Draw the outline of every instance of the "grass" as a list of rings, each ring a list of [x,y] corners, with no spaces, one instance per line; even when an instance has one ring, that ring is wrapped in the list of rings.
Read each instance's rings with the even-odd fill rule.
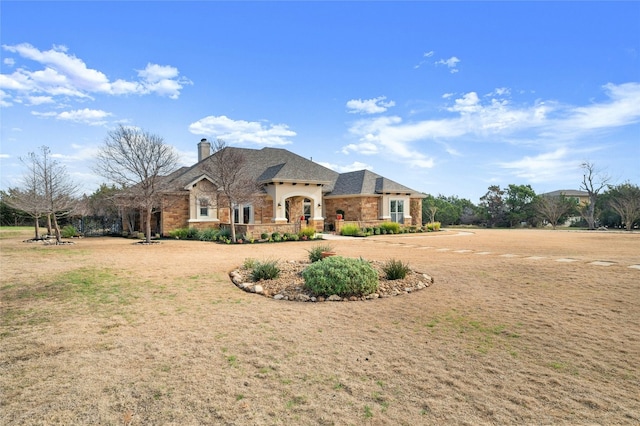
[[[86,239],[65,247],[45,247],[4,240],[0,242],[3,272],[0,276],[0,353],[3,424],[45,423],[72,424],[164,424],[435,424],[439,422],[481,424],[545,423],[590,424],[605,421],[612,424],[638,423],[635,393],[640,372],[633,358],[638,327],[637,271],[620,266],[605,268],[481,256],[460,260],[460,255],[407,249],[376,242],[336,242],[338,251],[346,257],[374,254],[376,259],[399,258],[437,277],[434,288],[386,300],[322,304],[279,302],[236,289],[226,274],[248,257],[259,259],[273,255],[273,246],[205,246],[170,240],[151,247],[135,246],[123,239]],[[615,244],[598,244],[600,250],[613,246],[634,262],[636,252],[622,252],[618,238],[628,238],[625,234],[562,233],[587,242],[616,237]],[[311,244],[299,244],[286,258],[304,259]],[[493,241],[483,240],[477,245],[497,253],[527,251],[489,246]],[[557,250],[572,249],[598,245],[562,243]],[[524,283],[548,280],[556,285],[545,288]],[[80,249],[90,254],[71,258],[67,252]],[[442,239],[441,245],[455,249],[452,242],[465,239]],[[469,242],[483,238],[480,231]],[[545,240],[557,234],[545,231]]]
[[[522,326],[521,322],[510,327],[503,324],[488,324],[481,320],[473,318],[467,315],[460,314],[453,309],[443,315],[432,318],[423,325],[435,332],[455,333],[469,342],[469,346],[479,353],[486,354],[497,346],[504,347],[513,358],[516,353],[511,346],[511,340],[520,338],[520,333],[515,331],[510,331]]]

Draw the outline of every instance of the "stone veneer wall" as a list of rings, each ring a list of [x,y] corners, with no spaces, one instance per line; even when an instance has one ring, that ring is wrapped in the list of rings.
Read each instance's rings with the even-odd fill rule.
[[[186,192],[184,195],[167,195],[163,197],[163,203],[164,207],[162,215],[161,231],[163,236],[168,236],[169,232],[176,229],[183,228],[188,226],[189,212],[189,196]]]
[[[422,220],[422,199],[412,198],[410,201],[410,214],[412,218],[410,226],[417,226],[421,227],[423,225]]]
[[[354,221],[367,222],[378,221],[380,217],[379,207],[380,197],[352,197],[350,198],[341,198],[325,199],[326,223],[331,224],[335,227],[336,223],[336,210],[340,209],[344,211],[343,219],[346,221]]]

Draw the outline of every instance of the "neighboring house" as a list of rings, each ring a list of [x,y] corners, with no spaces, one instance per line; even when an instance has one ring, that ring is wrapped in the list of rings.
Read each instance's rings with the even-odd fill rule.
[[[271,148],[253,149],[226,147],[241,152],[246,160],[248,173],[259,183],[262,190],[254,204],[235,206],[231,213],[216,186],[215,172],[205,173],[206,168],[212,168],[211,144],[204,138],[198,145],[198,163],[190,167],[184,167],[163,178],[162,206],[154,216],[153,232],[166,236],[174,229],[189,227],[204,229],[231,223],[229,214],[233,214],[237,232],[257,239],[263,232],[296,232],[302,227],[311,226],[320,232],[326,229],[334,229],[347,221],[353,221],[365,226],[387,221],[398,222],[406,226],[421,226],[423,194],[367,170],[341,174],[284,149]],[[344,212],[343,222],[336,220],[338,210]]]
[[[548,193],[540,194],[540,196],[545,196],[552,197],[564,195],[563,196],[569,199],[573,199],[577,206],[583,206],[589,203],[589,196],[588,192],[580,190],[557,190]]]

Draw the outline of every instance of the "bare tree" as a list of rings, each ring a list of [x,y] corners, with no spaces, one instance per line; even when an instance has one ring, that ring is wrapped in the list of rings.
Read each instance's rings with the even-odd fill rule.
[[[58,218],[68,215],[72,212],[76,204],[77,185],[70,180],[65,167],[55,160],[51,159],[50,149],[44,145],[39,156],[34,153],[29,153],[32,163],[36,165],[38,172],[44,186],[44,195],[46,202],[46,211],[52,223],[57,243],[61,243],[61,235],[58,222]]]
[[[50,148],[42,146],[39,153],[30,152],[26,159],[21,159],[28,169],[22,179],[23,187],[10,189],[7,200],[8,204],[25,212],[35,220],[35,239],[40,239],[39,219],[46,215],[50,234],[53,227],[57,243],[61,243],[61,236],[57,218],[70,214],[76,204],[75,195],[78,187],[70,180],[65,167],[51,157]]]
[[[605,188],[610,180],[609,176],[597,170],[595,164],[590,162],[585,162],[580,165],[584,172],[582,181],[580,188],[588,193],[589,201],[587,205],[582,209],[581,213],[587,222],[589,229],[595,229],[595,211],[597,199],[601,190]]]
[[[631,231],[634,223],[636,220],[640,219],[640,187],[627,182],[625,183],[611,188],[608,194],[610,198],[609,203],[610,207],[620,215],[622,223],[624,224],[627,231]]]
[[[145,232],[147,244],[151,242],[151,220],[154,210],[160,205],[162,177],[177,169],[178,157],[173,147],[167,145],[161,137],[139,129],[120,125],[117,129],[109,132],[97,156],[97,161],[93,169],[100,175],[123,188],[123,198],[129,207],[143,211],[145,215]]]
[[[234,208],[243,204],[255,203],[259,198],[261,188],[249,171],[249,165],[244,154],[241,150],[230,147],[221,139],[217,139],[213,146],[214,153],[210,158],[203,166],[204,171],[213,179],[227,204],[230,216],[231,238],[234,243],[236,240]]]
[[[562,195],[555,196],[543,195],[537,198],[534,205],[537,212],[546,220],[551,224],[553,229],[555,230],[560,220],[575,210],[576,206],[572,199],[568,198],[561,194]]]

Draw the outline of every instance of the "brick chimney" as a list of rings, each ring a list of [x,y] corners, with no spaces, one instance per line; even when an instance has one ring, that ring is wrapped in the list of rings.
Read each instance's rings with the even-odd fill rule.
[[[206,138],[203,138],[198,144],[198,162],[199,162],[208,157],[211,155],[211,146],[210,142],[208,142]]]

